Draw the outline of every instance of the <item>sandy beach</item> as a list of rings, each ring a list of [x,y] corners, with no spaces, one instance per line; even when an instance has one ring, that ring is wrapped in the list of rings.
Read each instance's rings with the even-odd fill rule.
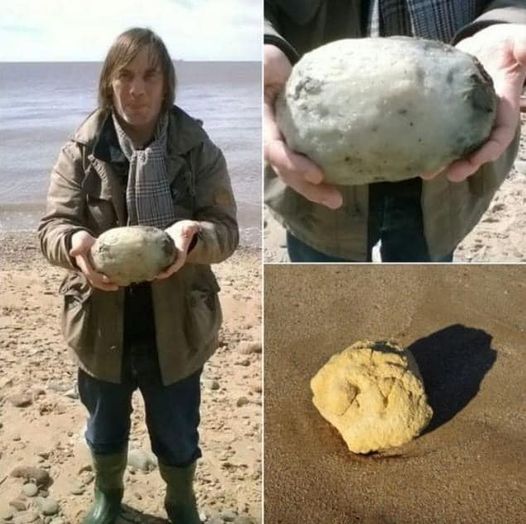
[[[296,266],[265,267],[265,520],[270,523],[348,524],[352,522],[421,524],[492,523],[520,524],[526,511],[526,428],[524,379],[526,366],[524,311],[526,307],[526,267],[518,266]],[[420,369],[434,416],[426,431],[412,442],[379,455],[367,456],[351,454],[337,432],[324,420],[311,403],[310,379],[330,356],[359,340],[394,340],[411,349]]]
[[[489,208],[483,216],[478,224],[457,248],[454,255],[454,262],[469,262],[514,263],[526,261],[526,127],[526,114],[522,114],[521,140],[519,152],[514,167],[496,194]],[[281,263],[289,261],[286,250],[285,231],[281,226],[272,216],[268,209],[264,210],[264,255],[266,263]]]
[[[84,441],[85,410],[78,399],[75,387],[76,368],[70,361],[60,331],[61,298],[56,293],[65,270],[50,266],[40,254],[34,233],[0,233],[0,522],[23,523],[79,524],[92,498],[93,483],[89,454]],[[214,267],[222,288],[221,297],[225,319],[220,338],[220,348],[206,366],[202,381],[201,442],[203,457],[198,463],[196,490],[202,517],[212,524],[227,522],[246,524],[261,522],[261,444],[262,436],[260,258],[258,249],[239,249],[227,262]],[[125,512],[120,522],[158,523],[167,522],[162,504],[163,484],[151,456],[141,397],[135,394],[130,447],[135,452],[125,475]],[[50,481],[44,483],[36,495],[23,478],[36,472],[27,468],[38,468],[41,474],[49,474]],[[43,517],[44,507],[51,515]]]

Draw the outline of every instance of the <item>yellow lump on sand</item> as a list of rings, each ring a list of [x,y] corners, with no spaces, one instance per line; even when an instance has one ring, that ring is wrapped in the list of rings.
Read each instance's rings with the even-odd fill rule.
[[[407,443],[420,434],[430,421],[433,413],[427,401],[423,383],[416,362],[410,352],[391,342],[380,342],[360,341],[332,357],[311,380],[314,404],[324,418],[337,428],[350,450],[355,453],[366,453],[384,450]]]

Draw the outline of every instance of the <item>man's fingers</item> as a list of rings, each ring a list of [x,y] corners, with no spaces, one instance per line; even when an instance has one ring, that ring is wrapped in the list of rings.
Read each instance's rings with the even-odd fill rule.
[[[463,181],[478,170],[479,166],[473,164],[468,160],[463,159],[454,162],[449,166],[445,172],[447,177],[449,181],[454,182],[461,182]]]
[[[484,145],[466,158],[454,162],[447,168],[446,173],[448,179],[453,182],[461,182],[476,172],[482,165],[497,160],[504,152],[513,140],[519,121],[519,112],[518,103],[514,99],[515,86],[509,86],[510,91],[500,97],[497,112],[497,119],[494,127],[488,139]]]
[[[80,254],[75,258],[77,265],[87,279],[91,286],[100,289],[104,291],[114,291],[118,290],[118,286],[112,282],[107,276],[97,272],[93,270],[90,264],[85,255]]]
[[[186,258],[184,255],[179,255],[175,262],[170,266],[166,269],[157,275],[154,280],[160,280],[165,279],[169,277],[178,271],[184,265]]]
[[[277,173],[290,187],[310,201],[323,205],[331,209],[338,209],[343,203],[343,198],[341,193],[333,186],[326,184],[312,184],[304,180],[297,176],[286,176],[284,177]]]
[[[313,162],[303,155],[295,153],[288,148],[284,142],[280,140],[276,140],[271,143],[267,144],[268,160],[275,172],[285,177],[284,180],[288,181],[289,176],[301,177],[312,184],[319,184],[323,181],[324,175],[322,170]]]
[[[69,254],[72,257],[76,257],[84,254],[86,251],[85,247],[81,245],[79,245],[70,249]]]

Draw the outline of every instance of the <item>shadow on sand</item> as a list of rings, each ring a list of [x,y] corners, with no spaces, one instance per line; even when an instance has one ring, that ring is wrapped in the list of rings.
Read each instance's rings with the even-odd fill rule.
[[[496,360],[497,353],[491,346],[492,336],[480,329],[469,328],[459,324],[455,324],[414,342],[409,348],[416,360],[422,375],[429,403],[434,411],[434,415],[425,433],[432,431],[451,419],[464,408],[479,391],[481,382]]]
[[[130,523],[139,524],[167,524],[170,522],[166,519],[160,518],[137,510],[129,506],[130,505],[123,504],[121,513],[118,518],[115,524],[132,524]]]

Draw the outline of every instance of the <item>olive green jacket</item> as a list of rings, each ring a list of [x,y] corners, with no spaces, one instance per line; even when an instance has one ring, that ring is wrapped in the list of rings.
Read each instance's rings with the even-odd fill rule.
[[[124,287],[112,293],[91,288],[68,254],[71,235],[77,230],[85,230],[96,237],[109,228],[125,225],[127,220],[125,199],[127,164],[120,149],[115,147],[115,131],[108,115],[96,110],[80,127],[75,135],[63,148],[51,175],[46,214],[41,221],[38,232],[43,253],[50,262],[69,270],[59,290],[64,297],[62,328],[66,341],[80,367],[93,376],[111,382],[120,383],[123,346]],[[222,318],[218,296],[219,286],[208,264],[220,262],[232,254],[238,243],[236,209],[225,161],[221,152],[210,140],[198,122],[174,106],[169,117],[167,153],[167,173],[178,219],[199,220],[203,229],[184,266],[170,278],[153,282],[151,286],[159,361],[163,383],[167,385],[183,378],[200,368],[216,349],[218,331]]]
[[[265,201],[275,217],[283,226],[303,242],[324,253],[349,260],[367,261],[367,237],[369,194],[367,185],[339,187],[343,197],[343,206],[335,211],[309,201],[284,184],[267,165],[265,171]],[[421,202],[426,242],[432,260],[437,260],[453,251],[479,221],[511,167],[518,150],[519,136],[518,132],[516,138],[499,160],[484,165],[477,173],[460,183],[451,183],[443,175],[422,183]],[[326,43],[342,38],[366,36],[367,18],[363,1],[323,0],[278,0],[265,2],[265,43],[276,45],[281,48],[293,63],[303,54]],[[526,23],[526,7],[523,0],[502,0],[466,2],[463,10],[456,5],[452,10],[458,18],[446,21],[451,24],[454,43],[493,23],[505,22]],[[460,10],[463,15],[458,19]]]

